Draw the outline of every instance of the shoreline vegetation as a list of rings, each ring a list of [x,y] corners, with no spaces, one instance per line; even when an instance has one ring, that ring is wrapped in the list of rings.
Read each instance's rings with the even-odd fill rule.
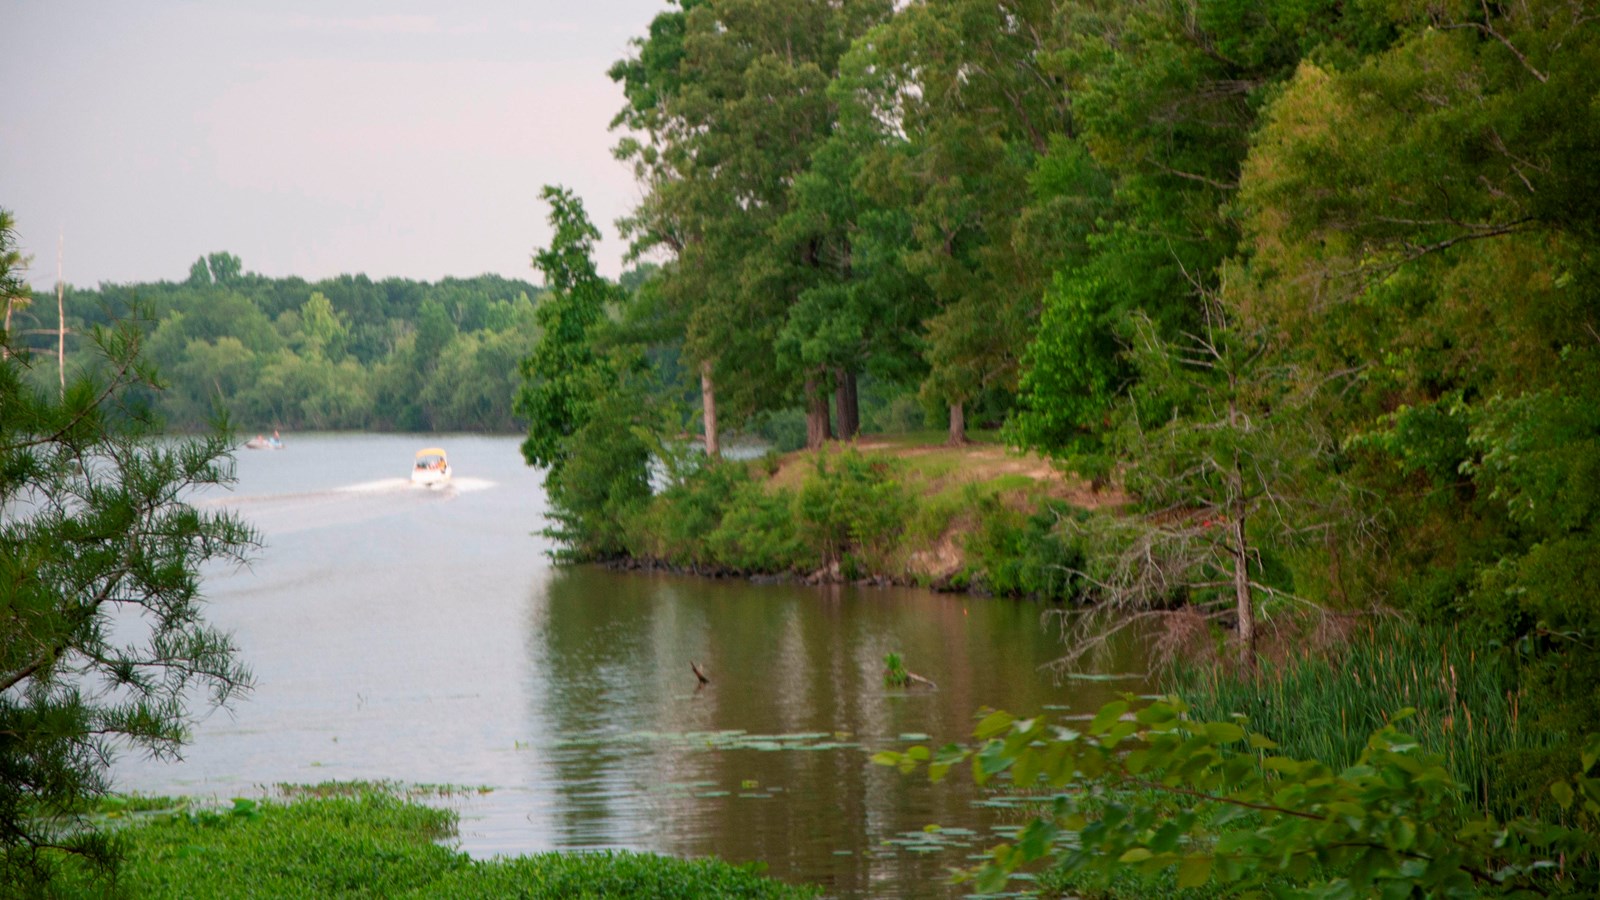
[[[1124,506],[1128,499],[1120,491],[1069,475],[1036,454],[1011,450],[993,434],[977,433],[963,446],[944,445],[942,434],[865,435],[852,442],[740,460],[722,460],[657,493],[623,525],[625,552],[601,564],[617,570],[663,571],[715,578],[747,578],[753,581],[924,587],[938,591],[1062,601],[1077,597],[1083,585],[1074,574],[1077,558],[1071,547],[1046,547],[1048,533],[1059,519]]]
[[[274,795],[262,800],[235,799],[230,806],[210,807],[168,798],[114,797],[102,802],[94,819],[111,837],[122,859],[111,879],[89,879],[81,869],[65,874],[49,896],[115,898],[271,897],[494,898],[513,896],[536,900],[584,900],[588,898],[687,900],[711,896],[762,900],[796,900],[818,896],[815,888],[785,884],[762,876],[759,865],[734,865],[711,859],[686,860],[634,852],[545,853],[477,860],[446,845],[456,832],[457,813],[422,801],[441,792],[437,788],[418,793],[398,785],[359,782],[279,787]]]

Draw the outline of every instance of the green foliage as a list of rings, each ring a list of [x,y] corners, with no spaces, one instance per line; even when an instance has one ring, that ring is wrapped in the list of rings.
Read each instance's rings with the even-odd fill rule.
[[[1115,397],[1128,377],[1117,339],[1117,326],[1098,305],[1103,302],[1104,286],[1092,277],[1071,279],[1059,271],[1046,297],[1037,337],[1027,347],[1020,387],[1022,398],[1019,410],[1009,422],[1011,440],[1020,446],[1061,454],[1096,450],[1093,437],[1102,430]]]
[[[746,464],[709,461],[656,495],[647,510],[635,518],[629,552],[636,557],[658,560],[677,567],[710,568],[727,565],[737,568],[752,568],[745,565],[749,560],[721,562],[721,554],[713,552],[708,542],[733,508],[751,502],[743,493],[752,483]],[[762,566],[754,566],[755,571],[772,571]],[[743,557],[735,549],[728,548],[736,556]]]
[[[661,446],[646,408],[645,364],[634,347],[606,345],[608,306],[622,300],[617,288],[597,274],[591,254],[600,234],[589,221],[580,201],[564,188],[546,187],[541,196],[551,204],[550,222],[555,233],[550,247],[535,254],[535,264],[544,271],[550,291],[535,311],[542,333],[531,355],[520,363],[524,381],[516,400],[517,411],[528,419],[528,435],[521,448],[527,464],[547,467],[545,485],[554,525],[545,532],[561,543],[556,558],[577,561],[611,558],[626,552],[628,522],[650,497],[649,470],[652,446]]]
[[[768,491],[762,483],[749,481],[737,485],[719,524],[706,538],[706,548],[720,566],[747,573],[784,573],[815,567],[815,558],[809,555],[800,534],[796,514],[794,493],[784,490]]]
[[[911,682],[909,674],[905,668],[900,653],[890,652],[885,655],[884,684],[889,687],[908,687]]]
[[[750,867],[736,867],[714,860],[685,861],[638,853],[545,854],[477,861],[438,842],[455,835],[456,813],[410,801],[381,786],[358,785],[297,799],[262,801],[236,800],[230,809],[189,809],[133,823],[116,834],[128,858],[112,896],[163,898],[260,896],[289,897],[481,898],[696,898],[700,897],[795,898],[814,896],[815,891],[763,879]],[[82,896],[102,896],[83,884]]]
[[[152,317],[144,354],[168,381],[166,390],[146,394],[172,430],[200,431],[218,410],[255,431],[268,427],[332,429],[518,431],[511,404],[518,381],[516,364],[532,344],[536,333],[531,298],[539,291],[530,284],[489,275],[427,283],[390,278],[376,284],[363,276],[344,276],[315,282],[238,272],[225,283],[213,281],[204,257],[196,263],[197,276],[181,282],[103,284],[95,290],[65,289],[68,365],[80,350],[81,337],[141,303]],[[35,306],[13,303],[12,333],[17,344],[54,355],[55,304]]]
[[[1247,728],[1247,720],[1205,721],[1190,717],[1187,705],[1175,699],[1142,702],[1131,696],[1104,706],[1090,722],[1070,727],[1041,716],[1025,719],[991,711],[975,728],[978,746],[879,752],[873,760],[909,772],[925,766],[934,781],[966,763],[980,784],[1007,776],[1015,789],[1052,791],[1051,812],[1028,823],[1012,843],[1001,844],[974,874],[980,891],[997,891],[1021,867],[1046,859],[1088,885],[1104,884],[1129,868],[1145,874],[1175,870],[1178,887],[1290,897],[1391,896],[1481,897],[1541,894],[1588,895],[1600,885],[1600,780],[1587,775],[1600,759],[1600,735],[1588,741],[1576,776],[1557,781],[1548,792],[1573,818],[1570,826],[1525,818],[1501,822],[1466,805],[1442,758],[1424,750],[1400,728],[1412,711],[1399,709],[1390,723],[1371,734],[1354,763],[1340,769],[1283,754],[1272,740]]]
[[[884,333],[890,325],[856,314],[879,295],[834,287],[850,280],[848,228],[854,215],[832,216],[852,196],[848,176],[832,182],[803,177],[837,118],[827,88],[852,40],[891,12],[885,0],[820,5],[802,0],[708,0],[665,11],[651,23],[649,38],[634,42],[638,54],[613,66],[611,76],[622,83],[628,102],[615,121],[634,132],[619,143],[617,155],[633,163],[646,196],[624,224],[636,254],[659,248],[671,254],[662,270],[661,297],[681,330],[684,354],[696,364],[709,363],[722,421],[740,421],[753,413],[790,406],[802,380],[816,378],[819,365],[853,361],[873,333]],[[807,294],[805,320],[825,330],[812,342],[801,328],[791,329],[782,353],[777,347],[790,311]],[[820,158],[849,169],[850,160],[824,154]],[[786,214],[801,204],[811,211],[785,221]]]
[[[814,459],[814,469],[803,484],[797,499],[796,511],[799,536],[825,568],[837,566],[846,579],[888,568],[883,564],[911,510],[911,497],[895,478],[892,460],[865,456],[850,448],[837,455],[818,453]]]
[[[706,897],[748,898],[755,900],[798,900],[819,896],[819,890],[806,886],[793,886],[763,878],[758,865],[735,866],[713,859],[680,860],[661,856],[618,851],[594,853],[548,854],[501,860],[452,875],[421,896],[444,898],[479,898],[491,900],[508,896],[528,897],[532,900],[610,900],[617,897],[639,900],[693,900]]]
[[[1423,625],[1413,622],[1381,620],[1355,626],[1356,630],[1329,650],[1328,656],[1300,652],[1283,661],[1261,659],[1255,678],[1241,679],[1218,670],[1176,664],[1163,678],[1163,688],[1184,698],[1195,718],[1221,720],[1240,714],[1277,743],[1283,755],[1320,760],[1338,768],[1353,764],[1365,747],[1368,734],[1390,721],[1403,707],[1413,709],[1405,728],[1424,751],[1439,756],[1468,801],[1499,816],[1551,812],[1542,784],[1529,785],[1518,774],[1542,769],[1541,760],[1569,744],[1567,735],[1540,721],[1538,708],[1515,686],[1506,655],[1479,649],[1463,629]]]
[[[804,411],[799,409],[784,409],[762,413],[754,417],[752,421],[751,433],[762,440],[774,451],[782,453],[792,452],[804,448],[806,444],[806,420]]]
[[[566,189],[546,186],[540,196],[552,206],[549,218],[554,233],[550,247],[535,254],[535,263],[544,273],[550,292],[534,311],[542,333],[531,354],[520,364],[524,383],[518,394],[516,411],[528,420],[528,435],[521,450],[529,465],[557,467],[569,449],[570,439],[588,421],[594,390],[602,388],[608,366],[595,352],[596,331],[605,319],[607,305],[618,301],[616,289],[597,274],[591,255],[600,233],[590,223],[580,201]]]
[[[29,262],[18,246],[13,214],[8,210],[0,209],[0,301],[4,306],[0,327],[10,331],[14,312],[28,305],[31,293],[22,275]]]
[[[1082,519],[1086,514],[1060,501],[1043,501],[1033,512],[1018,511],[994,496],[977,500],[978,526],[967,536],[964,544],[968,569],[976,573],[986,589],[998,595],[1040,598],[1055,601],[1082,600],[1086,587],[1081,575],[1086,563],[1082,546],[1074,534],[1060,528],[1061,519]]]
[[[231,514],[199,511],[183,500],[193,489],[232,482],[228,435],[221,431],[202,439],[162,442],[137,392],[155,389],[154,376],[139,357],[141,330],[136,322],[124,322],[93,334],[99,363],[70,382],[58,400],[55,385],[43,392],[29,384],[26,359],[0,334],[0,598],[4,640],[0,640],[0,894],[46,885],[66,861],[80,858],[102,876],[115,870],[116,848],[98,831],[83,826],[88,801],[106,792],[113,749],[120,745],[161,756],[174,755],[184,740],[200,690],[219,705],[250,686],[250,673],[237,661],[231,636],[205,624],[199,572],[207,562],[240,563],[254,544],[254,535]]]
[[[622,373],[619,382],[607,383],[594,376],[590,382],[591,398],[583,424],[561,446],[561,456],[546,474],[545,488],[550,508],[547,514],[554,524],[544,532],[562,545],[554,554],[561,561],[582,561],[620,557],[627,548],[628,523],[650,498],[649,468],[652,460],[651,444],[641,433],[642,392],[633,373]]]
[[[1097,583],[1099,622],[1187,606],[1240,637],[1240,664],[1250,666],[1252,623],[1304,608],[1401,607],[1425,623],[1463,621],[1471,649],[1514,648],[1507,675],[1552,734],[1600,729],[1600,539],[1596,532],[1600,447],[1596,181],[1600,84],[1600,21],[1566,0],[1510,4],[1204,0],[1183,4],[925,2],[816,5],[706,0],[662,12],[632,58],[612,70],[628,96],[620,154],[635,164],[646,194],[629,225],[637,249],[665,249],[656,322],[688,359],[709,361],[730,422],[767,414],[782,447],[820,438],[821,394],[859,371],[892,385],[893,412],[867,421],[907,428],[913,383],[922,402],[977,418],[1009,415],[1007,438],[1129,492],[1133,509],[1048,529],[993,506],[979,516],[966,578],[1004,593],[1070,593],[1046,573],[1083,567]],[[860,567],[843,511],[820,491],[788,497],[739,487],[738,522],[772,521],[760,536],[706,531],[745,564]],[[931,541],[966,523],[969,497],[921,502],[900,537]],[[795,503],[807,552],[789,554],[794,530],[778,520]]]

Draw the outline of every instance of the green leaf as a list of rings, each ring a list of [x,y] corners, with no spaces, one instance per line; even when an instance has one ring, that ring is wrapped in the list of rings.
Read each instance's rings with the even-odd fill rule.
[[[998,893],[1005,889],[1008,873],[1005,868],[992,864],[981,867],[975,882],[975,888],[978,893],[989,894]]]
[[[1089,726],[1088,732],[1093,735],[1103,735],[1115,724],[1120,720],[1122,715],[1130,708],[1127,701],[1118,700],[1109,703],[1102,707]]]
[[[1246,734],[1245,730],[1236,724],[1217,722],[1209,722],[1204,724],[1204,730],[1208,738],[1215,743],[1229,743],[1243,739]]]
[[[1212,864],[1211,858],[1206,856],[1188,856],[1183,859],[1179,866],[1177,876],[1177,884],[1180,889],[1189,889],[1202,887],[1209,881]]]
[[[973,761],[974,773],[980,784],[985,783],[990,777],[1003,771],[1014,763],[1014,758],[1006,754],[1003,742],[993,740],[980,751]]]
[[[1151,725],[1161,724],[1176,719],[1178,715],[1165,703],[1156,702],[1138,711],[1135,716],[1136,720],[1142,724]]]
[[[1570,784],[1564,781],[1557,781],[1550,786],[1550,793],[1563,810],[1570,809],[1574,799],[1574,793]]]
[[[993,712],[980,721],[976,727],[974,733],[979,740],[986,740],[995,736],[1007,729],[1016,720],[1013,715],[1002,710]]]
[[[1249,734],[1249,744],[1252,749],[1277,749],[1279,746],[1276,742],[1263,735],[1256,733]]]
[[[1149,849],[1142,847],[1134,847],[1124,852],[1118,859],[1119,862],[1127,863],[1138,862],[1150,859],[1154,854]]]

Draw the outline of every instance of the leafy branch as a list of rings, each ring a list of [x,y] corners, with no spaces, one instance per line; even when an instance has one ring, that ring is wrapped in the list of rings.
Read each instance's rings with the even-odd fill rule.
[[[1268,890],[1280,897],[1395,896],[1475,897],[1580,894],[1600,886],[1600,779],[1588,776],[1600,759],[1600,734],[1589,738],[1576,776],[1554,783],[1549,792],[1568,817],[1562,824],[1520,819],[1502,823],[1471,810],[1439,756],[1425,752],[1400,728],[1413,711],[1404,709],[1371,736],[1356,763],[1338,772],[1319,762],[1275,754],[1277,743],[1237,722],[1194,721],[1182,700],[1170,698],[1144,703],[1131,696],[1105,705],[1082,731],[1041,716],[1022,720],[1006,712],[991,712],[975,727],[976,746],[880,752],[872,760],[908,773],[924,767],[935,782],[966,762],[979,785],[1007,777],[1016,790],[1051,790],[1050,811],[1033,819],[1013,842],[994,848],[986,862],[962,877],[975,878],[980,892],[1001,890],[1012,873],[1044,860],[1077,878],[1099,882],[1127,868],[1148,874],[1176,868],[1178,887],[1226,886],[1230,891]]]

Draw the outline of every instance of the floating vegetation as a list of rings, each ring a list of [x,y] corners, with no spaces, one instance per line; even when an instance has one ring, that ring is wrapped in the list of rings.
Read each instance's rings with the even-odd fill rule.
[[[884,684],[889,687],[907,687],[910,683],[910,676],[904,666],[900,654],[895,652],[885,654]]]
[[[930,825],[919,831],[908,832],[883,840],[884,845],[919,854],[940,853],[955,849],[971,848],[972,844],[971,838],[976,836],[975,831],[959,828],[943,828],[937,825]]]

